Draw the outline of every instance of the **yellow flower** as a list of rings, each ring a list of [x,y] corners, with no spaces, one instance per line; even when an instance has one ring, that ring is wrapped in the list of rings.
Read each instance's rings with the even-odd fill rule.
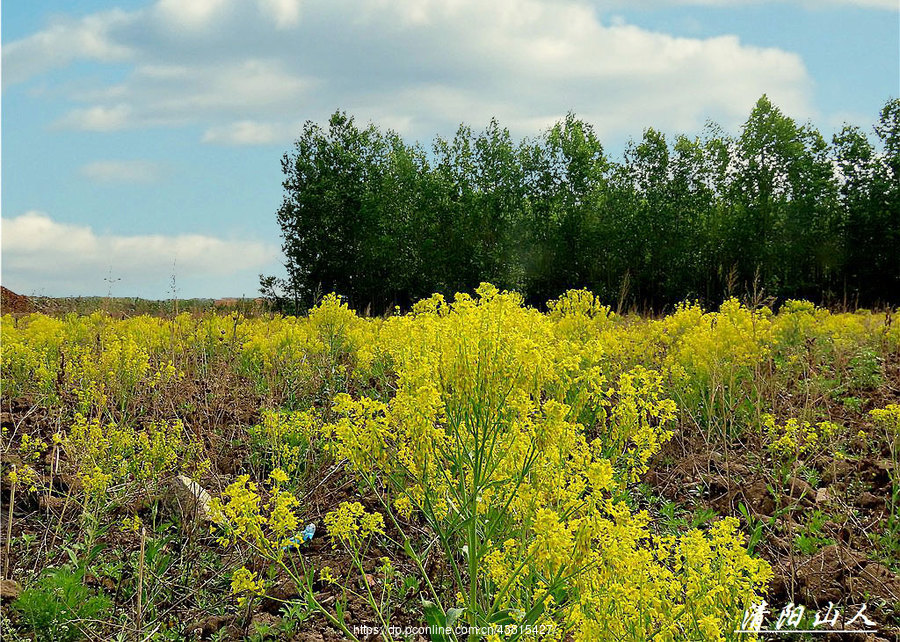
[[[231,581],[231,586],[232,594],[236,596],[238,605],[243,607],[248,603],[252,596],[262,595],[264,592],[264,584],[261,580],[257,580],[255,573],[242,566],[233,573]]]
[[[276,468],[270,473],[269,477],[274,484],[279,485],[287,483],[289,478],[287,474],[281,468]]]
[[[38,483],[40,479],[39,475],[35,469],[28,465],[24,465],[20,467],[13,465],[12,469],[7,474],[7,478],[10,484],[20,489],[28,490],[30,492],[36,492],[38,489]]]
[[[360,502],[342,502],[337,509],[326,514],[324,521],[333,540],[333,546],[337,548],[337,542],[341,541],[353,547],[359,546],[360,542],[372,535],[383,532],[384,523],[381,513],[367,513]]]
[[[404,494],[397,497],[394,501],[394,506],[398,513],[405,518],[410,518],[414,509],[408,495]]]
[[[395,570],[389,558],[387,557],[380,557],[380,564],[377,569],[378,573],[379,573],[386,578],[390,578],[394,576]]]
[[[328,566],[324,566],[320,571],[319,575],[321,580],[326,583],[335,584],[337,583],[337,579],[333,575],[332,569]]]

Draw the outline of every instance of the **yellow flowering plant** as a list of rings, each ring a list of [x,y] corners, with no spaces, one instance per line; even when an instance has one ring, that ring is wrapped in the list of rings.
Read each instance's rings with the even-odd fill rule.
[[[110,421],[103,424],[98,418],[89,420],[78,413],[67,434],[61,438],[61,447],[67,453],[66,467],[81,479],[85,494],[103,494],[110,486],[133,482],[143,491],[153,493],[166,476],[186,471],[200,473],[210,464],[202,458],[202,445],[188,438],[180,420],[169,422],[151,422],[140,429]]]
[[[890,404],[886,407],[873,409],[869,414],[881,434],[882,437],[889,447],[892,456],[892,460],[896,461],[898,451],[900,451],[900,404]]]
[[[241,567],[232,574],[231,585],[232,594],[236,596],[238,605],[244,607],[248,606],[252,597],[264,594],[265,586],[263,581],[256,579],[256,574],[245,567]]]
[[[475,627],[504,621],[524,626],[552,623],[553,636],[592,640],[603,629],[605,639],[645,639],[646,631],[657,631],[661,639],[680,639],[714,629],[730,634],[742,612],[770,578],[768,566],[747,556],[734,522],[723,522],[707,536],[695,530],[674,541],[660,542],[651,538],[646,514],[632,515],[624,501],[624,489],[646,470],[649,459],[672,434],[665,427],[675,419],[675,404],[663,396],[661,375],[641,367],[621,374],[612,386],[599,370],[571,360],[566,345],[557,345],[553,334],[544,331],[547,318],[524,308],[520,298],[484,284],[475,299],[461,295],[449,306],[438,300],[419,305],[412,316],[387,320],[380,335],[398,370],[398,390],[388,402],[339,394],[332,409],[336,419],[324,426],[330,450],[367,484],[404,538],[404,548],[420,569],[444,621],[452,619],[451,601],[429,582],[411,538],[403,534],[402,520],[417,512],[435,532],[459,595],[466,622]],[[706,613],[701,619],[693,607],[695,601]]]
[[[45,315],[4,316],[0,325],[3,394],[26,397],[49,409],[58,438],[14,435],[22,464],[14,471],[21,490],[29,466],[39,476],[51,450],[57,471],[94,506],[106,505],[155,490],[160,479],[183,471],[196,477],[207,465],[194,417],[203,411],[227,426],[228,432],[204,437],[249,442],[251,459],[211,507],[222,542],[245,547],[298,579],[308,604],[316,609],[315,577],[341,592],[357,591],[384,623],[391,620],[389,569],[372,558],[376,547],[405,553],[415,568],[436,622],[480,625],[541,625],[562,639],[732,639],[744,607],[759,596],[770,573],[766,565],[748,555],[740,532],[729,518],[663,537],[636,500],[635,488],[676,429],[696,429],[717,451],[760,441],[782,476],[795,476],[799,465],[815,467],[820,450],[840,457],[850,433],[822,419],[815,405],[826,391],[836,400],[880,378],[888,356],[900,354],[900,330],[887,313],[833,313],[805,302],[789,301],[777,311],[729,300],[712,312],[690,301],[659,319],[613,313],[590,292],[575,289],[550,302],[546,314],[526,306],[520,296],[484,284],[471,294],[432,296],[415,304],[409,314],[374,319],[357,316],[339,296],[329,295],[305,317],[192,314],[115,319],[104,313],[56,318]],[[302,527],[300,491],[324,465],[331,474],[347,474],[365,488],[366,509],[351,500],[328,514],[323,525],[335,546],[355,560],[346,575],[332,568],[312,569],[301,547],[289,545]],[[861,398],[852,411],[871,421],[867,446],[897,450],[895,405],[863,415]],[[238,594],[250,597],[261,578],[240,573]],[[376,562],[379,584],[353,582]],[[442,576],[434,581],[423,562],[438,555]],[[336,611],[319,606],[330,622],[351,638]]]
[[[353,567],[359,577],[363,592],[352,590],[348,582],[340,583],[344,602],[348,593],[359,597],[369,604],[381,624],[382,636],[385,640],[393,639],[390,632],[392,567],[386,557],[382,559],[380,569],[381,588],[380,593],[373,584],[378,581],[370,574],[365,571],[364,562],[374,535],[384,535],[384,518],[379,512],[369,512],[358,502],[342,502],[336,509],[327,513],[324,520],[334,548],[340,547],[348,552]],[[329,578],[337,584],[329,571],[323,579]],[[342,610],[335,615],[343,622]]]
[[[306,470],[310,458],[314,456],[315,449],[310,447],[319,436],[318,420],[313,413],[306,411],[286,411],[282,412],[266,409],[262,413],[262,420],[260,424],[251,427],[247,430],[251,438],[255,456],[265,470],[281,469],[287,478],[284,483],[290,480],[297,480],[302,472]]]
[[[383,627],[382,636],[389,640],[390,592],[384,587],[377,599],[362,564],[373,535],[383,534],[384,521],[380,514],[367,512],[359,502],[346,502],[327,514],[324,520],[335,547],[342,546],[348,551],[365,589],[362,593],[350,589],[347,581],[339,582],[328,567],[320,569],[320,580],[340,586],[345,595],[334,612],[317,600],[314,587],[315,571],[309,567],[302,555],[302,545],[296,542],[299,521],[296,512],[300,504],[292,493],[283,487],[290,483],[287,475],[282,469],[275,469],[269,476],[268,499],[264,499],[259,487],[244,474],[225,489],[223,495],[212,499],[209,508],[211,517],[219,534],[219,545],[228,546],[239,542],[249,546],[252,551],[274,567],[283,570],[296,584],[308,607],[320,613],[349,639],[356,639],[344,618],[344,604],[348,592],[368,602],[380,620]],[[239,596],[239,605],[246,606],[249,595],[264,595],[264,583],[255,580],[255,575],[243,568],[234,573],[232,591]]]
[[[840,425],[830,421],[811,422],[790,417],[783,423],[778,423],[774,416],[769,413],[762,415],[762,434],[765,447],[771,455],[775,476],[783,483],[787,483],[796,472],[801,462],[808,467],[843,443],[841,438],[846,437],[846,430]]]
[[[36,470],[27,464],[20,466],[13,465],[10,469],[6,476],[7,480],[11,487],[18,488],[32,492],[37,492],[40,488],[40,477]]]
[[[891,480],[890,515],[888,522],[897,530],[900,525],[900,404],[890,404],[883,408],[872,409],[869,414],[875,424],[877,431],[888,446],[891,459],[890,476]]]

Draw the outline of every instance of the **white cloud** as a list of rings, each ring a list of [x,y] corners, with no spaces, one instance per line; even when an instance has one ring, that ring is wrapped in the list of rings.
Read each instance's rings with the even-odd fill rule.
[[[56,122],[55,126],[60,128],[104,132],[116,131],[125,129],[132,125],[132,108],[128,103],[108,106],[100,105],[84,108],[80,108],[72,110]]]
[[[55,221],[45,213],[30,211],[15,218],[2,218],[2,252],[4,284],[24,292],[43,291],[52,294],[100,294],[106,290],[104,279],[109,275],[122,281],[122,287],[131,293],[151,291],[156,296],[164,296],[173,272],[180,283],[194,283],[192,295],[217,296],[234,293],[239,286],[252,294],[257,273],[269,267],[278,256],[278,248],[260,242],[245,240],[229,240],[200,234],[170,235],[123,235],[95,233],[91,227]],[[201,291],[203,282],[233,283],[233,290]],[[240,285],[236,285],[235,277],[241,277]]]
[[[896,0],[800,0],[802,4],[811,9],[822,9],[831,6],[853,6],[865,9],[874,9],[883,10],[900,11],[900,3]]]
[[[294,123],[324,119],[339,106],[360,118],[398,127],[406,135],[429,138],[436,132],[450,134],[461,121],[478,126],[494,115],[517,134],[531,134],[571,110],[596,124],[601,134],[636,134],[651,125],[664,130],[694,130],[710,117],[731,128],[743,121],[757,98],[765,92],[786,112],[801,119],[813,116],[811,80],[800,57],[782,49],[749,47],[735,37],[679,38],[613,20],[604,21],[592,7],[577,0],[457,0],[453,3],[417,0],[308,0],[301,5],[298,0],[201,0],[189,3],[163,0],[140,11],[98,14],[70,24],[61,32],[52,28],[4,47],[4,69],[18,81],[54,66],[85,58],[112,60],[126,52],[133,65],[126,78],[112,85],[69,92],[72,107],[56,124],[61,127],[103,132],[142,127],[199,126],[204,142],[245,145],[277,143],[297,134]],[[92,46],[72,33],[95,33],[100,44]],[[48,58],[33,44],[39,41],[61,55]],[[43,62],[29,66],[22,57],[25,48]]]
[[[228,0],[159,0],[155,8],[160,14],[164,15],[170,24],[188,29],[197,29],[206,28],[227,9],[229,4]]]
[[[296,26],[300,18],[300,0],[261,0],[261,8],[272,16],[277,27],[282,29]]]
[[[863,7],[867,7],[891,10],[895,11],[900,10],[900,4],[895,0],[829,0],[832,2],[839,4],[848,4],[857,5]]]
[[[142,160],[108,160],[88,163],[80,168],[81,175],[89,179],[100,182],[117,183],[152,183],[160,179],[162,175],[162,168],[158,163]]]
[[[260,116],[277,116],[303,103],[305,95],[316,82],[312,79],[299,77],[285,68],[282,61],[249,59],[229,63],[185,65],[181,64],[150,64],[137,66],[123,82],[98,89],[92,89],[75,94],[73,98],[85,102],[100,103],[88,108],[74,108],[55,122],[58,128],[92,131],[110,131],[133,128],[183,125],[250,113]]]
[[[667,4],[691,5],[725,7],[753,4],[768,4],[778,2],[784,3],[786,0],[612,0],[614,4],[637,6],[661,6]],[[800,4],[811,9],[823,9],[831,7],[853,6],[865,9],[900,10],[897,0],[794,0],[795,4]]]
[[[238,3],[227,0],[158,0],[152,11],[167,23],[180,30],[193,32],[206,31],[224,21],[234,18],[235,13],[239,13],[237,7]],[[300,20],[301,6],[300,0],[257,0],[257,11],[279,29],[287,29],[296,26]],[[243,1],[244,6],[251,4]]]
[[[30,36],[4,45],[2,49],[3,86],[11,85],[55,68],[63,67],[77,60],[93,60],[101,62],[117,62],[128,60],[134,52],[126,43],[116,41],[111,33],[118,28],[132,23],[135,15],[119,10],[114,10],[95,14],[76,20],[59,17],[45,29]]]
[[[223,125],[211,127],[205,131],[202,139],[204,143],[231,145],[260,145],[289,142],[291,137],[296,135],[300,128],[300,124],[273,123],[260,122],[249,120],[244,120]]]

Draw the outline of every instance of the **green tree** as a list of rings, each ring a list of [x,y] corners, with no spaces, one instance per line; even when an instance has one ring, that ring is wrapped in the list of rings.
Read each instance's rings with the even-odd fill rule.
[[[371,125],[360,129],[348,115],[338,110],[323,127],[307,122],[292,152],[283,157],[285,198],[278,213],[288,278],[261,277],[262,290],[274,301],[302,310],[330,290],[347,296],[354,307],[379,314],[397,305],[404,307],[434,292],[472,291],[482,280],[521,291],[529,303],[540,305],[569,288],[589,287],[606,300],[655,310],[695,296],[712,306],[726,296],[760,292],[777,298],[802,297],[825,302],[874,303],[900,300],[900,123],[900,101],[888,101],[875,128],[879,149],[857,128],[847,127],[828,144],[812,125],[799,125],[763,95],[735,139],[711,123],[699,138],[671,137],[651,128],[627,146],[621,163],[609,160],[591,126],[571,113],[536,138],[518,142],[494,119],[479,134],[462,124],[451,139],[436,138],[428,151]]]
[[[527,247],[523,250],[528,297],[532,302],[542,304],[570,287],[597,287],[603,282],[609,245],[605,242],[607,234],[605,215],[606,188],[608,163],[601,144],[591,126],[570,113],[566,118],[549,129],[542,138],[524,147],[522,155],[528,183],[527,208],[523,213]]]
[[[730,254],[740,282],[746,288],[757,281],[770,294],[785,296],[814,296],[830,285],[839,262],[838,243],[832,242],[838,232],[837,188],[832,165],[827,155],[827,147],[819,133],[810,126],[799,126],[763,96],[756,104],[737,142],[735,161],[739,170],[730,186],[731,222]]]
[[[336,112],[330,119],[326,130],[311,122],[306,122],[292,154],[285,154],[282,161],[285,196],[277,215],[282,232],[288,290],[301,307],[309,307],[321,294],[337,291],[356,299],[358,295],[366,293],[370,271],[376,268],[379,239],[371,233],[377,227],[371,219],[370,190],[379,179],[385,144],[382,136],[372,125],[362,131],[344,112]]]
[[[862,131],[858,127],[847,126],[833,138],[833,155],[841,178],[840,197],[843,213],[842,220],[845,264],[842,283],[844,296],[851,303],[896,302],[900,296],[900,252],[896,251],[900,243],[900,189],[897,184],[900,173],[900,100],[891,100],[884,106],[875,132],[885,151],[879,153]]]

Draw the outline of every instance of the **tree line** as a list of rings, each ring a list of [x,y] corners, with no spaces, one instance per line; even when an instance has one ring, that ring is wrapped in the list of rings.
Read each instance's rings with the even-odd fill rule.
[[[482,280],[523,293],[527,302],[539,306],[570,288],[588,288],[609,303],[657,310],[689,298],[713,305],[730,295],[810,299],[824,304],[875,305],[900,302],[900,99],[886,102],[872,136],[848,124],[828,142],[812,125],[795,123],[763,95],[736,137],[709,123],[700,136],[671,138],[652,128],[628,144],[620,161],[609,158],[590,124],[571,114],[537,137],[516,141],[495,119],[480,133],[463,124],[452,139],[436,138],[428,149],[370,124],[361,128],[347,113],[336,111],[324,127],[307,121],[292,150],[282,158],[284,200],[277,214],[282,233],[287,278],[261,277],[261,290],[289,311],[304,310],[329,291],[345,295],[355,308],[377,314],[439,292],[449,295],[473,290]]]

